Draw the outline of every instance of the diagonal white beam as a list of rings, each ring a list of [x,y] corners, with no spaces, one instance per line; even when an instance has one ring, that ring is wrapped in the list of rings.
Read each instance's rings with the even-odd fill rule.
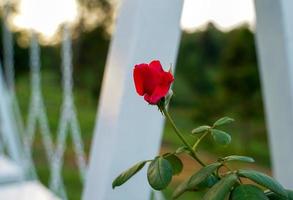
[[[293,188],[293,163],[292,156],[293,148],[292,144],[293,140],[293,55],[293,0],[255,0],[257,20],[256,35],[260,65],[261,78],[262,82],[264,100],[271,147],[272,161],[274,174],[277,179],[288,188]]]
[[[149,159],[155,156],[159,149],[163,127],[163,118],[155,106],[150,106],[140,97],[135,93],[132,77],[133,66],[137,63],[145,62],[149,62],[153,59],[160,59],[165,67],[168,68],[170,64],[175,62],[180,38],[180,20],[183,0],[123,0],[118,19],[115,33],[111,45],[105,71],[102,90],[99,105],[97,124],[91,150],[90,160],[83,198],[85,200],[92,200],[96,199],[107,200],[135,199],[144,200],[149,199],[150,190],[147,184],[145,171],[138,174],[131,180],[122,187],[112,190],[111,185],[113,179],[122,171],[141,159]]]

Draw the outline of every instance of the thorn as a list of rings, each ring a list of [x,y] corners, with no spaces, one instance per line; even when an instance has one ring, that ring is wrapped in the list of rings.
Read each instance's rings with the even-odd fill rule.
[[[172,75],[172,70],[173,66],[171,62],[170,65],[169,71]]]

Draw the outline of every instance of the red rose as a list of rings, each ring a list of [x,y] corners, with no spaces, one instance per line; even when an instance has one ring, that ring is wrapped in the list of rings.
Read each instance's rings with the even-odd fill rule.
[[[144,99],[149,103],[153,105],[157,104],[162,98],[166,96],[169,90],[171,84],[174,80],[174,79],[173,75],[169,72],[165,72],[162,67],[160,61],[155,60],[148,64],[141,64],[135,65],[134,72],[133,72],[135,87],[137,92],[140,96],[144,96]]]

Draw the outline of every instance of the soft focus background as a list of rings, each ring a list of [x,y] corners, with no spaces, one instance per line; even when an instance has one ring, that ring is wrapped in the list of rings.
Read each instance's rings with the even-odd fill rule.
[[[232,125],[227,127],[227,132],[231,133],[233,140],[232,144],[225,148],[217,148],[210,139],[201,146],[202,158],[207,161],[213,159],[219,155],[238,154],[252,156],[257,160],[257,165],[251,166],[270,173],[270,161],[264,117],[254,38],[254,13],[252,1],[243,0],[239,1],[227,0],[218,1],[214,0],[186,0],[182,20],[183,31],[176,67],[176,79],[174,85],[174,96],[169,109],[180,127],[186,134],[196,126],[204,124],[210,124],[220,117],[229,116],[237,120]],[[9,25],[14,32],[15,48],[16,83],[17,93],[23,115],[26,119],[30,92],[29,65],[29,36],[27,30],[32,28],[40,33],[43,93],[49,117],[52,133],[56,132],[62,95],[61,86],[60,31],[59,26],[65,21],[70,21],[74,30],[73,35],[74,92],[81,129],[87,155],[90,147],[97,106],[109,43],[113,32],[115,28],[114,23],[119,5],[116,1],[98,0],[80,0],[76,2],[72,0],[19,0],[14,3],[13,14],[9,19]],[[73,150],[70,146],[66,151],[63,172],[65,184],[68,191],[69,199],[80,199],[82,188],[73,159]],[[47,184],[49,169],[44,156],[44,150],[38,134],[34,146],[34,158],[42,183]],[[164,138],[162,144],[162,152],[176,148],[179,142],[167,123],[164,133]],[[187,170],[172,182],[171,188],[164,191],[169,200],[172,189],[198,166],[186,157],[183,157]],[[182,196],[181,200],[194,198],[193,193]],[[0,40],[0,48],[1,58],[3,45]]]

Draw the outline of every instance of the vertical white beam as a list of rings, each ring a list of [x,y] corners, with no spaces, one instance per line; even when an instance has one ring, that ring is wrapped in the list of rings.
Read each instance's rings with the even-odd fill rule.
[[[83,198],[85,200],[131,200],[146,200],[149,198],[150,190],[147,184],[145,170],[138,174],[131,180],[122,187],[112,190],[111,185],[112,181],[119,173],[138,161],[144,159],[150,159],[158,152],[161,140],[163,125],[163,118],[155,106],[150,106],[140,97],[135,92],[132,75],[133,66],[137,63],[148,62],[154,59],[159,59],[166,68],[175,62],[180,38],[180,20],[183,0],[123,0],[114,36],[111,45],[106,67],[100,100],[98,113],[97,124],[93,141],[89,166]]]
[[[255,0],[257,20],[256,35],[260,65],[260,68],[267,121],[270,139],[272,159],[274,174],[277,179],[288,188],[293,188],[293,162],[292,158],[293,146],[292,144],[293,140],[293,19],[293,0]]]

